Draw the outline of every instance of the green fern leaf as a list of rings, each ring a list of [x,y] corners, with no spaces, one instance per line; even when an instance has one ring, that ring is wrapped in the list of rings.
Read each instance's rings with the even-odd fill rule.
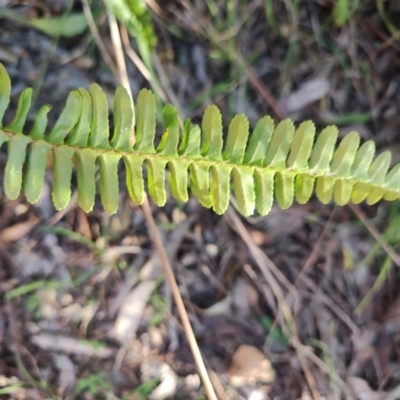
[[[96,170],[99,177],[99,189],[101,201],[107,212],[111,214],[117,210],[119,199],[119,161],[123,159],[128,193],[134,202],[142,204],[145,192],[143,163],[146,165],[149,195],[157,205],[163,206],[167,199],[166,178],[173,197],[182,202],[189,200],[188,186],[204,207],[211,208],[218,214],[225,213],[229,203],[231,186],[240,212],[250,216],[255,210],[262,215],[268,214],[275,200],[282,209],[290,207],[295,199],[302,204],[308,202],[314,191],[321,202],[327,203],[333,200],[339,205],[364,201],[371,205],[382,199],[393,201],[400,198],[400,164],[391,167],[391,153],[385,152],[375,158],[375,144],[370,140],[360,146],[360,136],[355,132],[348,133],[337,146],[338,129],[331,125],[317,135],[312,121],[303,122],[296,130],[291,120],[287,119],[275,126],[271,117],[262,117],[250,134],[248,119],[242,114],[235,116],[229,124],[227,138],[224,143],[221,112],[213,105],[206,108],[200,127],[185,119],[181,139],[178,113],[174,107],[167,105],[163,108],[164,133],[156,150],[154,143],[156,131],[156,104],[154,95],[146,88],[139,93],[136,106],[136,128],[132,102],[126,90],[118,87],[114,100],[114,131],[110,140],[107,99],[99,85],[93,84],[88,91],[81,88],[70,93],[65,107],[51,132],[46,137],[48,106],[42,107],[37,114],[31,131],[26,136],[23,131],[30,107],[32,89],[26,89],[21,95],[13,121],[6,127],[0,127],[0,146],[7,144],[8,154],[4,175],[5,195],[13,200],[19,195],[22,183],[28,201],[34,203],[39,199],[43,185],[48,158],[53,160],[53,201],[56,209],[65,209],[71,197],[71,180],[74,164],[77,172],[79,205],[87,212],[93,208],[96,194]],[[0,64],[0,120],[4,117],[10,98],[11,84],[4,67]]]
[[[254,173],[254,168],[245,166],[240,168],[234,167],[232,171],[234,194],[237,201],[240,212],[245,216],[249,216],[254,213],[256,196],[254,186],[254,181],[253,177]]]
[[[136,108],[137,112],[136,139],[135,150],[142,154],[155,154],[154,144],[156,125],[156,101],[154,96],[151,91],[144,89],[139,92]]]
[[[211,198],[211,204],[215,212],[220,215],[224,213],[228,207],[229,203],[230,185],[230,174],[232,169],[232,165],[226,165],[222,164],[217,166],[213,165],[211,167],[211,182],[210,186]]]
[[[280,169],[285,168],[286,161],[290,148],[294,133],[294,126],[292,120],[286,119],[279,123],[274,132],[271,139],[264,162],[264,166],[268,166],[272,168]]]
[[[189,161],[185,160],[174,160],[168,162],[168,168],[170,172],[170,181],[169,181],[171,193],[173,197],[182,202],[188,202],[188,189],[187,191],[188,183],[188,173]]]
[[[254,176],[255,180],[256,207],[256,209],[260,215],[267,215],[270,211],[272,207],[274,198],[274,186],[275,170],[268,170],[264,171],[256,167]]]
[[[78,197],[78,203],[82,209],[86,212],[91,211],[94,205],[95,199],[96,190],[95,179],[95,163],[96,159],[99,154],[96,150],[89,148],[85,148],[75,153],[75,157],[76,161],[77,169]]]
[[[45,131],[47,127],[48,121],[47,115],[49,111],[53,108],[49,105],[45,105],[40,108],[35,118],[34,124],[29,134],[29,135],[32,139],[39,140],[44,138]]]
[[[8,198],[12,200],[16,199],[20,193],[22,181],[22,170],[23,166],[26,156],[26,151],[27,145],[31,142],[30,138],[24,135],[20,134],[15,134],[8,142],[8,157],[6,166],[5,170],[4,185],[5,193]]]
[[[163,109],[163,115],[165,130],[160,143],[157,149],[157,153],[169,157],[177,157],[178,153],[177,150],[179,138],[179,122],[177,110],[172,106],[168,104]]]
[[[2,121],[5,113],[8,107],[10,101],[11,87],[11,81],[4,66],[0,63],[0,128],[2,128]]]
[[[270,116],[265,116],[259,120],[254,129],[250,137],[249,142],[247,146],[244,158],[244,164],[257,166],[262,167],[266,156],[268,147],[274,132],[274,123]]]
[[[48,141],[54,144],[59,145],[63,144],[66,137],[77,123],[79,119],[81,113],[82,107],[82,99],[78,91],[72,91],[69,95],[67,99],[66,105],[55,125],[48,137]],[[8,129],[12,130],[9,126]]]
[[[296,131],[290,148],[290,153],[287,162],[287,166],[293,170],[302,171],[306,171],[308,168],[308,164],[311,153],[315,135],[315,125],[311,121],[307,121],[302,123]]]
[[[202,205],[206,208],[210,208],[212,205],[210,193],[210,163],[201,159],[196,162],[192,162],[189,167],[190,173],[190,187],[192,191]]]
[[[53,187],[52,196],[54,205],[57,211],[66,208],[71,198],[71,180],[73,167],[72,162],[72,158],[75,152],[74,148],[64,145],[53,148]]]
[[[154,203],[159,206],[163,206],[166,202],[165,179],[165,171],[167,160],[160,158],[147,158],[148,174],[148,187],[150,196]]]
[[[114,101],[114,107],[113,111],[114,119],[114,133],[111,142],[112,149],[129,152],[132,147],[131,142],[133,130],[133,118],[134,118],[132,101],[126,89],[119,87],[116,91]]]
[[[92,100],[90,95],[88,91],[83,88],[79,88],[78,91],[81,97],[82,101],[82,106],[80,111],[79,120],[68,135],[66,143],[72,146],[83,147],[87,146],[88,141],[91,130],[92,118],[93,118],[92,109]]]
[[[93,109],[92,120],[91,132],[89,138],[88,144],[90,148],[91,147],[106,150],[110,148],[109,141],[109,130],[108,107],[107,100],[105,94],[102,90],[99,85],[95,84],[91,84],[89,90],[92,100],[92,105]]]
[[[121,159],[121,154],[113,152],[104,152],[98,156],[100,179],[99,183],[101,200],[104,207],[106,211],[110,214],[114,214],[117,210],[119,202],[119,190],[118,167],[119,160]]]
[[[242,164],[247,143],[249,134],[249,124],[248,120],[246,116],[242,114],[237,114],[232,120],[229,126],[227,139],[225,149],[223,155],[223,159],[230,162],[234,164]]]
[[[183,135],[179,149],[179,155],[188,157],[192,159],[196,159],[201,157],[200,154],[200,150],[201,134],[200,127],[196,125],[192,125],[189,119],[184,120]]]
[[[134,154],[123,155],[123,160],[125,165],[126,171],[126,183],[129,195],[134,202],[138,204],[142,204],[144,200],[144,196],[145,192],[144,188],[143,171],[143,162],[145,159],[145,157],[140,155]]]
[[[206,108],[202,121],[203,145],[201,152],[202,156],[206,157],[207,159],[215,161],[220,161],[222,157],[221,153],[223,144],[222,133],[222,119],[221,114],[218,108],[214,105],[211,105]]]
[[[12,122],[5,128],[8,130],[15,133],[22,133],[27,117],[31,104],[32,92],[32,88],[27,88],[22,92],[20,96],[16,113]]]
[[[41,139],[32,142],[28,157],[27,168],[24,180],[24,192],[28,202],[32,203],[36,203],[39,199],[42,190],[47,164],[48,156],[52,148],[51,144]]]

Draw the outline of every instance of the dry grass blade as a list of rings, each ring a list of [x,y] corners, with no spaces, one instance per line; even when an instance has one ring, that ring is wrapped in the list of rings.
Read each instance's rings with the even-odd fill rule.
[[[227,211],[228,222],[239,235],[249,248],[250,252],[268,283],[278,302],[279,309],[284,317],[292,335],[292,342],[295,347],[306,378],[307,382],[312,394],[314,400],[319,400],[320,397],[315,380],[310,370],[305,356],[300,345],[300,341],[298,337],[296,324],[294,318],[280,286],[275,278],[274,274],[283,275],[276,266],[259,248],[254,242],[237,215],[234,212],[231,208]],[[293,286],[288,282],[289,288]]]
[[[366,216],[360,208],[360,207],[354,204],[350,203],[349,202],[349,206],[356,215],[365,226],[370,233],[382,247],[388,255],[396,265],[396,266],[400,268],[400,257],[395,251],[392,246],[390,246],[371,222],[369,222]]]
[[[117,63],[119,79],[122,84],[128,92],[132,99],[132,94],[130,86],[129,81],[127,70],[125,65],[124,56],[122,48],[121,36],[120,36],[118,24],[116,18],[108,7],[107,13],[109,21],[110,31],[115,51],[115,55],[117,59]]]
[[[95,41],[104,60],[112,72],[114,76],[118,76],[118,72],[111,57],[108,52],[104,44],[98,31],[89,5],[87,0],[82,0],[82,4],[84,13],[91,33]]]
[[[256,75],[251,67],[247,65],[241,56],[235,49],[231,60],[236,63],[239,67],[243,69],[249,80],[255,89],[271,108],[276,117],[281,120],[286,116],[275,98],[269,90]],[[212,24],[208,23],[204,18],[198,18],[189,1],[183,1],[182,4],[192,15],[194,21],[198,21],[199,25],[203,28],[204,32],[208,32],[208,39],[224,52],[227,50],[220,43],[221,37]]]

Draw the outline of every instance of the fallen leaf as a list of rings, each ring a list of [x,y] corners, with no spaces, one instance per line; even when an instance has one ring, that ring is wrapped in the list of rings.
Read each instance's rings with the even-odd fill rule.
[[[40,219],[33,217],[23,222],[15,224],[2,230],[0,235],[0,239],[5,243],[18,240],[24,237],[36,226]]]
[[[110,357],[113,353],[111,349],[97,346],[93,345],[89,342],[80,341],[73,338],[59,335],[41,334],[31,336],[32,343],[44,350],[60,351],[65,353],[72,354],[90,356],[95,356],[101,358],[106,358]]]
[[[258,382],[267,383],[271,383],[275,380],[276,374],[274,369],[271,363],[260,350],[253,346],[249,345],[240,345],[232,357],[231,364],[228,371],[228,374],[231,384],[235,386],[250,385],[254,385]]]
[[[63,390],[69,386],[75,383],[76,377],[75,370],[75,366],[69,357],[64,354],[54,354],[55,365],[59,371],[58,382],[59,387],[63,389]]]
[[[83,33],[87,27],[87,22],[84,13],[75,13],[67,16],[53,17],[47,17],[32,19],[29,22],[29,24],[46,34],[53,37],[73,37]]]
[[[173,395],[176,389],[177,384],[178,380],[177,376],[167,363],[162,363],[159,370],[157,374],[160,378],[161,382],[151,393],[148,397],[151,400],[161,400],[169,398]]]
[[[358,400],[383,400],[383,394],[380,393],[373,390],[365,380],[354,376],[349,376],[347,380],[348,385],[352,388],[357,397]]]
[[[280,101],[282,107],[286,113],[291,113],[300,110],[306,106],[320,99],[326,95],[329,91],[330,85],[328,79],[324,77],[317,77],[310,80],[301,85],[297,91],[293,92],[287,97]]]
[[[144,309],[155,287],[155,281],[143,281],[127,295],[121,305],[118,316],[115,322],[114,329],[114,336],[123,344],[127,344],[135,335],[140,323]]]

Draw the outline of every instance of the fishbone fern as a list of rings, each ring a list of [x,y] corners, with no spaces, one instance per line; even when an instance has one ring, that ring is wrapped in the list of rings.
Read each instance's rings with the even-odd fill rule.
[[[165,176],[168,168],[170,193],[181,202],[188,201],[188,185],[204,207],[212,207],[219,215],[226,211],[229,201],[231,182],[241,214],[250,215],[256,210],[263,216],[270,211],[275,196],[280,208],[287,209],[295,199],[302,204],[309,200],[315,187],[316,195],[322,203],[329,203],[332,199],[341,206],[350,201],[358,203],[364,200],[370,205],[382,199],[395,200],[400,198],[400,163],[390,170],[391,152],[385,152],[374,158],[375,146],[372,140],[360,145],[360,138],[357,132],[350,132],[336,146],[338,131],[335,126],[326,127],[316,138],[315,125],[310,121],[304,122],[296,130],[292,121],[286,118],[275,127],[272,119],[267,116],[260,119],[250,135],[247,117],[242,114],[236,115],[229,125],[227,138],[224,144],[221,113],[215,105],[208,106],[203,116],[201,128],[185,120],[181,139],[177,110],[169,104],[163,108],[165,131],[159,145],[155,149],[156,113],[155,98],[149,90],[143,89],[139,94],[136,106],[137,123],[133,127],[133,104],[126,90],[120,87],[116,90],[113,110],[115,131],[110,135],[106,96],[97,84],[92,84],[88,91],[82,88],[70,92],[65,107],[52,130],[46,136],[47,114],[51,107],[47,105],[40,108],[29,134],[24,133],[23,129],[31,103],[31,89],[25,89],[21,95],[14,120],[4,128],[1,123],[10,100],[11,84],[5,68],[0,63],[0,147],[7,142],[8,154],[4,175],[5,195],[12,200],[18,197],[22,186],[28,202],[34,203],[38,201],[42,189],[49,154],[53,161],[53,201],[56,209],[65,209],[70,199],[74,157],[77,170],[78,192],[78,203],[86,213],[93,208],[96,190],[95,170],[99,168],[99,184],[101,200],[107,212],[111,214],[117,210],[119,197],[118,166],[122,158],[126,171],[126,183],[131,199],[141,205],[145,191],[142,166],[147,165],[149,195],[159,207],[166,203]],[[134,128],[136,135],[135,142],[131,141]]]

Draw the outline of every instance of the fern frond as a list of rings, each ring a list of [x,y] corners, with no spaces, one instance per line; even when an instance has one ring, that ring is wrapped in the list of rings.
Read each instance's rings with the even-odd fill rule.
[[[53,159],[53,202],[57,209],[64,209],[70,200],[73,165],[77,166],[78,204],[87,212],[93,208],[96,192],[95,170],[97,165],[99,173],[99,190],[102,203],[108,213],[113,214],[118,206],[119,191],[118,182],[118,167],[121,159],[125,167],[127,189],[132,200],[141,205],[145,191],[143,168],[147,167],[149,195],[157,205],[162,206],[167,198],[165,183],[167,170],[171,194],[181,202],[188,201],[188,186],[204,207],[211,207],[219,215],[226,211],[232,186],[241,212],[250,216],[255,210],[263,216],[269,212],[275,198],[282,209],[290,207],[295,199],[302,204],[307,202],[314,191],[321,202],[327,203],[333,200],[339,205],[364,201],[371,205],[382,199],[393,201],[400,198],[400,164],[389,170],[392,155],[387,151],[374,158],[376,145],[370,140],[360,146],[360,138],[357,132],[350,132],[337,145],[338,129],[334,126],[327,126],[318,136],[313,122],[307,121],[296,128],[291,120],[285,119],[276,126],[270,117],[262,117],[250,134],[247,117],[239,113],[232,120],[224,143],[221,113],[214,104],[206,108],[200,127],[186,120],[180,133],[177,110],[169,104],[162,109],[165,130],[157,149],[154,145],[156,129],[156,105],[154,96],[149,90],[143,89],[136,100],[137,122],[133,127],[133,107],[128,93],[122,88],[117,89],[113,106],[114,132],[110,133],[108,117],[108,107],[105,94],[97,84],[92,84],[88,91],[82,88],[72,91],[68,97],[65,107],[52,130],[46,136],[47,115],[51,106],[43,106],[37,114],[31,131],[24,134],[24,126],[31,104],[31,89],[27,89],[21,94],[14,119],[5,127],[1,123],[10,101],[11,86],[9,77],[4,67],[0,63],[0,147],[7,142],[8,154],[4,175],[4,188],[6,196],[13,200],[19,196],[22,187],[29,203],[37,202],[42,189],[48,157]],[[134,128],[136,141],[132,142]]]

